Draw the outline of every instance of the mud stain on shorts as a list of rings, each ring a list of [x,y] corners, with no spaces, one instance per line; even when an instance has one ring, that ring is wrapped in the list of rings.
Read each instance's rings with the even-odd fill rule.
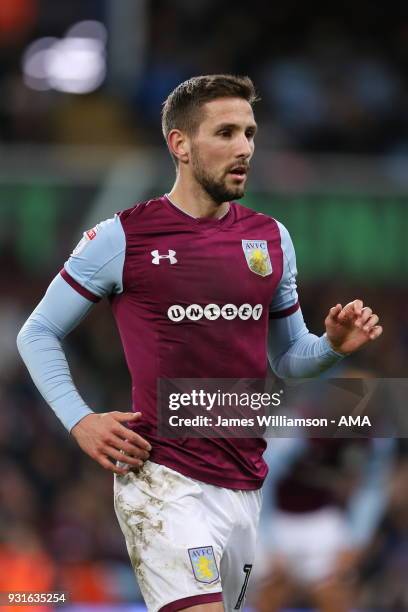
[[[165,506],[184,494],[191,486],[186,477],[165,467],[148,461],[141,469],[117,477],[117,491],[115,497],[115,505],[125,537],[130,559],[141,590],[145,599],[155,601],[145,573],[143,562],[149,563],[149,547],[154,540],[165,533]],[[181,571],[190,570],[186,560],[178,559],[166,564],[167,569],[174,565],[175,572],[179,565]]]

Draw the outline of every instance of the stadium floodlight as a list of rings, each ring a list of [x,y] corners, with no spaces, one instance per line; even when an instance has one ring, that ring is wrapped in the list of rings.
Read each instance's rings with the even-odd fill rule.
[[[56,42],[47,53],[46,62],[49,82],[53,89],[64,92],[82,94],[93,91],[101,85],[106,75],[106,64],[104,47],[99,40],[92,39],[68,37]]]
[[[99,40],[103,45],[107,45],[107,39],[108,35],[107,30],[103,23],[95,20],[86,20],[77,23],[70,27],[66,32],[65,37],[83,38]]]
[[[22,67],[25,84],[30,88],[42,91],[51,89],[72,94],[85,94],[96,90],[103,82],[106,76],[106,53],[107,31],[104,25],[97,21],[88,20],[77,23],[70,27],[64,38],[46,37],[33,41],[24,53],[22,60]]]
[[[48,79],[47,62],[47,55],[52,46],[59,40],[54,37],[43,37],[32,42],[24,53],[22,60],[22,66],[25,84],[29,87],[41,91],[52,89]]]

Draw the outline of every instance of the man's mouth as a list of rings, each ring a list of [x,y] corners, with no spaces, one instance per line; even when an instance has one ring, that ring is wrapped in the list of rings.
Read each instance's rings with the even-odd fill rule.
[[[235,166],[229,170],[229,174],[233,176],[238,179],[243,180],[246,178],[248,171],[248,167],[244,165],[237,165],[239,166]]]

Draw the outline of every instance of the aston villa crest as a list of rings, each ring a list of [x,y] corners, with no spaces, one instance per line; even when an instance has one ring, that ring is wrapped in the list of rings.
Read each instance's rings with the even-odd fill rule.
[[[212,545],[211,546],[188,549],[188,551],[194,575],[197,581],[209,584],[213,583],[219,579],[219,573]]]
[[[266,240],[242,240],[242,246],[249,269],[256,274],[264,277],[270,275],[272,272],[272,266],[269,254]]]

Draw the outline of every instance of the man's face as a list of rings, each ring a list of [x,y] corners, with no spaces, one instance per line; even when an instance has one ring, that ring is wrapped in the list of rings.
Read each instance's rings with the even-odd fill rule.
[[[257,128],[251,106],[246,100],[239,98],[221,98],[206,103],[201,107],[202,119],[197,131],[191,139],[191,170],[194,178],[216,203],[220,204],[227,201],[243,197],[249,168],[249,163],[254,151],[254,138]]]

